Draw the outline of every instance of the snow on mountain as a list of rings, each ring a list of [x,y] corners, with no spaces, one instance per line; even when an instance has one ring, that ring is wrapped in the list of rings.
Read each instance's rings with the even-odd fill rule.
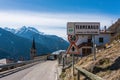
[[[35,38],[36,42],[40,43],[40,44],[44,45],[49,49],[52,51],[56,50],[65,49],[67,48],[68,44],[68,42],[63,39],[62,38],[55,35],[47,35],[40,32],[36,29],[32,27],[27,27],[23,26],[22,29],[21,27],[17,33],[14,33],[18,36],[32,40],[33,36]]]
[[[6,27],[4,28],[2,28],[12,33],[15,33],[17,31],[15,29]]]
[[[43,32],[39,32],[38,30],[33,27],[29,27],[23,26],[23,27],[16,29],[6,27],[2,29],[4,29],[12,33],[16,34],[27,33],[25,32],[29,31],[40,34],[45,34]]]
[[[43,34],[44,33],[40,32],[36,29],[32,27],[28,27],[24,26],[22,27],[16,31],[16,34],[20,34],[25,33],[29,31],[39,34]]]
[[[30,57],[30,49],[32,45],[32,40],[17,36],[17,35],[5,30],[5,29],[0,28],[0,35],[1,33],[0,40],[0,59],[3,58],[13,58],[17,60],[18,59],[22,56],[23,57],[26,59],[29,59]],[[39,43],[35,42],[36,44],[37,50],[36,50],[38,55],[45,54],[51,51],[52,50],[49,50],[46,46]]]
[[[40,32],[36,29],[32,27],[28,27],[24,26],[23,27],[16,30],[14,29],[5,28],[5,30],[6,30],[12,33],[16,36],[26,39],[32,41],[34,36],[36,44],[36,46],[38,50],[38,53],[41,54],[45,53],[49,53],[59,50],[66,50],[69,44],[68,43],[68,42],[63,39],[62,38],[55,35],[47,35]],[[26,43],[30,46],[27,48],[26,46],[26,49],[30,49],[30,47],[31,43]],[[17,40],[18,44],[20,41]],[[18,45],[16,46],[18,46],[22,45],[20,44]],[[25,49],[23,48],[25,47],[21,48],[21,49]],[[11,41],[13,41],[12,39]],[[26,53],[28,53],[27,51]]]

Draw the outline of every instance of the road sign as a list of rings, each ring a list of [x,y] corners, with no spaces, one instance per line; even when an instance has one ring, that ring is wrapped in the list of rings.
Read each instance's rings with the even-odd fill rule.
[[[67,54],[80,54],[79,50],[75,43],[74,43],[70,44],[70,45],[67,51]]]
[[[75,35],[76,34],[85,35],[88,34],[86,35],[93,34],[98,35],[100,32],[100,22],[68,22],[67,25],[67,35]]]
[[[73,25],[69,24],[71,25],[67,24],[67,35],[74,35],[75,34],[74,25],[73,23]]]
[[[75,42],[73,43],[77,42],[78,38],[78,36],[76,35],[68,35],[68,38],[69,42]]]

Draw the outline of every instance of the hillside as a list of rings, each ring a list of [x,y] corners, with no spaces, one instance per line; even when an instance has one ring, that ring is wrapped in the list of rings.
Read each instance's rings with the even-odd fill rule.
[[[89,55],[89,56],[82,59],[78,64],[78,65],[82,66],[86,69],[92,72],[105,79],[106,80],[119,80],[120,78],[120,39],[119,41],[115,41],[111,44],[108,46],[111,46],[107,49],[103,49],[98,52],[96,56],[97,59],[94,63],[93,60],[93,55]]]
[[[101,48],[101,49],[97,51],[96,56],[97,61],[96,59],[96,61],[93,60],[93,54],[91,54],[87,56],[83,57],[79,60],[77,64],[74,65],[78,66],[82,67],[82,68],[87,70],[101,77],[106,80],[120,80],[120,19],[118,19],[115,23],[108,28],[109,29],[107,30],[112,32],[111,44],[110,42],[107,46],[106,44],[106,48]],[[71,75],[71,68],[69,68],[65,70],[66,71],[61,74],[62,75],[62,79],[65,80],[73,80]],[[84,76],[79,77],[82,79],[80,80],[86,80]],[[76,80],[76,75],[77,75],[75,72],[75,78],[74,80]]]
[[[97,60],[94,62],[93,59],[93,54],[92,54],[88,56],[84,57],[81,59],[79,61],[76,65],[81,67],[101,77],[106,80],[120,80],[120,39],[116,41],[115,39],[110,45],[108,45],[106,49],[102,49],[97,52],[96,57]],[[70,68],[66,70],[64,74],[64,80],[73,80],[70,75],[72,73],[70,72],[71,70]],[[84,77],[81,77],[81,80],[84,80]]]
[[[108,28],[108,30],[112,31],[114,34],[114,36],[120,34],[120,19],[117,20],[117,21]]]
[[[120,19],[118,19],[115,23],[111,25],[108,29],[109,30],[113,32],[112,39],[110,40],[113,40],[119,37],[120,33]]]

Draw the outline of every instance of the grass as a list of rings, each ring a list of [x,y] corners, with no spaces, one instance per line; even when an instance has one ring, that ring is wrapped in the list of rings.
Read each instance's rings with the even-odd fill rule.
[[[61,79],[64,80],[65,76],[66,76],[65,72],[62,72],[60,76]]]
[[[102,49],[101,51],[96,54],[96,58],[98,59],[94,62],[93,59],[93,54],[91,54],[87,56],[82,58],[76,65],[79,66],[84,67],[86,69],[88,68],[89,69],[93,67],[93,71],[91,72],[93,72],[97,75],[105,79],[106,80],[120,80],[120,68],[113,70],[110,69],[111,65],[112,67],[115,62],[116,58],[120,56],[120,42],[114,40],[111,44],[107,45],[109,46],[110,45],[111,47],[106,49]],[[63,77],[65,78],[69,77],[66,75],[71,74],[70,68],[68,69],[67,69]],[[70,77],[68,80],[72,80]],[[74,80],[76,80],[76,76],[77,77],[76,75]]]

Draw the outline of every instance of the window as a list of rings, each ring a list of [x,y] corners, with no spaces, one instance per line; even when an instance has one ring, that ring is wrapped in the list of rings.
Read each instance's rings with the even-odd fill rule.
[[[83,25],[83,29],[85,29],[85,25]]]
[[[76,25],[76,29],[78,29],[78,25]]]
[[[96,28],[99,29],[98,25],[97,24]]]
[[[80,29],[83,29],[83,26],[81,24]]]
[[[90,54],[91,52],[92,54],[92,49],[90,48],[82,48],[82,52],[83,56],[86,56]]]
[[[88,29],[90,29],[90,25],[89,24]]]
[[[99,43],[103,43],[104,42],[103,37],[100,37],[99,39]]]

